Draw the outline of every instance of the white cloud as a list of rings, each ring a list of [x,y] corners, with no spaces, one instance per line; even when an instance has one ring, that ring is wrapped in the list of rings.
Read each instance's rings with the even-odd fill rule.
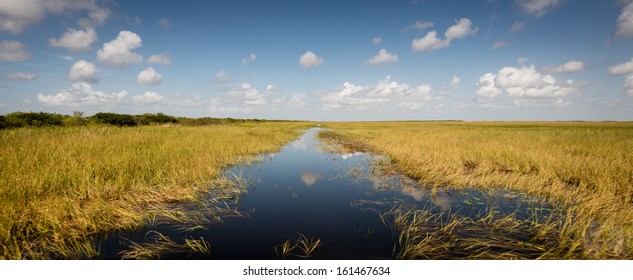
[[[205,102],[203,98],[198,96],[192,97],[188,97],[180,93],[173,96],[164,96],[152,91],[147,91],[140,95],[136,95],[132,97],[132,104],[161,104],[179,106],[186,106],[190,107],[203,105]]]
[[[626,62],[613,66],[609,68],[609,73],[612,75],[626,75],[623,94],[627,96],[633,96],[633,58],[627,62]]]
[[[365,62],[372,65],[377,65],[391,63],[396,63],[398,60],[398,55],[390,53],[386,50],[384,49],[380,49],[377,55],[370,59]]]
[[[628,74],[630,75],[627,75],[624,86],[624,95],[631,96],[633,97],[633,74]]]
[[[238,113],[249,113],[262,108],[270,104],[269,97],[271,96],[272,92],[276,90],[276,86],[268,85],[266,92],[261,92],[247,83],[242,83],[242,84],[229,90],[223,98],[215,98],[211,100],[210,110],[213,112]]]
[[[525,57],[520,57],[517,59],[517,63],[521,65],[525,64],[525,63],[529,62],[529,59]]]
[[[320,65],[324,63],[324,60],[316,55],[316,54],[310,51],[306,51],[299,59],[299,63],[302,68],[306,68],[315,67]]]
[[[161,53],[163,54],[158,54],[152,55],[148,58],[147,62],[150,64],[163,64],[168,65],[172,63],[169,54],[165,53]]]
[[[443,87],[441,91],[440,90],[440,94],[445,95],[449,94],[456,90],[460,86],[461,80],[459,77],[454,75],[455,76],[452,76],[450,84],[447,86]]]
[[[374,45],[378,45],[382,43],[382,38],[380,37],[376,37],[372,38],[372,44]]]
[[[609,73],[612,75],[618,75],[629,74],[633,73],[633,57],[630,61],[626,62],[613,66],[609,68]]]
[[[21,80],[26,81],[38,79],[36,75],[31,73],[17,72],[12,72],[14,73],[10,73],[3,75],[3,79],[8,80]]]
[[[511,32],[509,33],[516,33],[520,31],[525,27],[526,23],[525,21],[515,21],[511,27],[509,31]]]
[[[106,8],[100,8],[95,6],[89,13],[87,18],[83,18],[78,20],[78,24],[83,27],[87,29],[93,29],[96,27],[103,25],[110,15],[111,11]]]
[[[424,52],[444,48],[449,46],[450,41],[446,40],[438,39],[436,31],[431,31],[426,34],[423,38],[417,39],[412,40],[412,48],[414,52]]]
[[[0,26],[0,30],[7,31],[13,34],[16,34],[21,32],[30,25],[40,22],[44,16],[44,5],[42,5],[41,1],[35,0],[22,0],[20,1],[0,1]]]
[[[47,14],[70,15],[75,11],[88,11],[88,17],[78,19],[76,23],[85,28],[93,28],[104,23],[110,14],[110,10],[100,7],[95,0],[82,1],[70,0],[57,0],[53,1],[33,0],[17,0],[15,1],[0,1],[0,30],[15,34],[21,33],[28,27],[39,23],[44,19]]]
[[[30,57],[31,53],[25,50],[25,46],[21,43],[17,41],[8,41],[0,41],[0,60],[5,61],[9,61],[14,62],[19,61],[23,61]]]
[[[571,105],[571,101],[560,98],[553,98],[549,99],[516,99],[512,102],[516,107],[531,108],[541,108],[545,107],[545,108],[549,107],[558,108],[567,107]]]
[[[94,90],[88,83],[81,82],[73,84],[70,89],[61,91],[54,95],[45,95],[42,93],[37,94],[37,101],[47,106],[64,106],[75,107],[87,105],[92,105],[97,106],[102,105],[119,103],[125,100],[128,94],[125,90],[117,93],[107,94],[101,91]]]
[[[291,96],[289,96],[285,95],[274,99],[275,109],[279,108],[280,107],[283,109],[298,109],[305,108],[307,105],[306,98],[306,94],[305,93],[301,93],[299,94],[295,94]]]
[[[257,57],[255,53],[251,53],[247,58],[242,59],[242,63],[246,65],[247,64],[251,63],[255,61]]]
[[[522,67],[518,68],[512,67],[503,67],[497,74],[487,73],[480,77],[479,82],[476,84],[478,89],[476,93],[478,97],[484,97],[493,98],[504,92],[510,97],[515,98],[546,98],[563,97],[577,90],[577,86],[573,80],[558,80],[550,75],[544,75],[537,71],[533,65],[529,67]]]
[[[339,109],[346,110],[364,110],[378,107],[416,109],[420,107],[425,103],[429,101],[442,98],[440,97],[431,95],[432,87],[426,84],[423,84],[416,87],[412,87],[404,83],[399,83],[392,81],[389,75],[383,80],[379,81],[376,86],[369,86],[365,87],[346,82],[336,90],[328,92],[318,93],[322,100],[324,110],[335,110]]]
[[[565,63],[561,65],[546,67],[546,70],[549,71],[559,73],[571,73],[580,72],[586,69],[586,65],[583,61],[573,60]]]
[[[137,83],[143,85],[148,85],[152,86],[160,84],[162,81],[162,75],[154,70],[151,66],[149,67],[148,67],[137,75]]]
[[[415,39],[413,40],[411,45],[413,52],[425,52],[439,49],[444,48],[449,46],[453,39],[460,39],[477,33],[478,28],[472,26],[472,21],[467,18],[462,18],[457,20],[455,24],[449,27],[445,33],[445,39],[438,38],[436,31],[431,31],[426,34],[423,38]]]
[[[76,62],[71,66],[68,76],[68,79],[76,81],[80,81],[90,83],[95,83],[99,81],[99,77],[97,75],[99,71],[98,70],[95,64],[89,62],[84,60],[80,60]]]
[[[434,24],[433,22],[423,21],[417,21],[413,24],[408,26],[403,30],[407,31],[412,30],[421,31],[434,26]]]
[[[227,82],[229,78],[228,76],[222,68],[220,71],[215,74],[216,80],[217,82],[221,84]]]
[[[525,13],[531,16],[537,17],[537,18],[542,16],[554,10],[558,6],[564,2],[564,0],[515,0],[516,5]]]
[[[623,5],[622,11],[618,18],[617,24],[617,28],[616,32],[614,36],[617,38],[628,38],[633,37],[633,0],[622,1]]]
[[[480,97],[493,98],[497,96],[503,91],[495,86],[495,75],[491,73],[487,73],[479,78],[479,82],[476,84],[477,88],[476,95]]]
[[[143,60],[142,56],[133,52],[134,49],[142,46],[142,39],[136,34],[129,31],[120,31],[117,38],[109,42],[103,44],[103,46],[97,53],[97,58],[99,62],[112,66],[127,67],[133,64],[142,62]]]
[[[237,87],[232,89],[226,94],[226,98],[230,100],[240,102],[244,104],[244,105],[257,107],[266,105],[267,103],[266,99],[267,93],[260,93],[257,89],[253,88],[250,84],[244,83]]]
[[[494,42],[494,43],[492,47],[492,49],[496,49],[507,46],[511,44],[510,42],[498,41]]]
[[[448,40],[464,38],[464,37],[476,34],[478,28],[472,26],[472,21],[467,18],[462,18],[457,21],[455,25],[449,27],[445,33],[445,36]]]
[[[98,40],[97,35],[94,29],[80,30],[69,28],[59,39],[51,38],[49,40],[49,45],[54,47],[58,47],[65,48],[72,52],[85,51],[90,51],[92,44]]]

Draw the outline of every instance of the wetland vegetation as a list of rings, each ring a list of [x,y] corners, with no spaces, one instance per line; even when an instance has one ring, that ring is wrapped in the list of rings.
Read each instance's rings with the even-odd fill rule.
[[[406,233],[404,237],[410,252],[404,257],[426,257],[443,256],[431,252],[459,248],[470,248],[472,253],[463,257],[496,258],[477,249],[486,241],[466,245],[463,240],[452,240],[449,234],[438,234],[438,230],[448,232],[476,229],[475,225],[527,233],[532,232],[529,242],[503,243],[520,251],[530,247],[529,258],[584,259],[633,258],[633,165],[633,123],[627,122],[496,122],[356,122],[352,123],[329,123],[324,126],[333,130],[320,134],[323,139],[339,143],[346,151],[365,150],[388,156],[400,172],[417,180],[420,184],[433,189],[447,187],[474,187],[482,189],[508,189],[545,198],[553,205],[565,211],[557,218],[533,223],[515,222],[509,227],[507,221],[490,223],[486,218],[476,220],[459,218],[448,224],[437,223],[431,231],[428,224],[419,221],[438,221],[437,217],[422,211],[395,213],[400,230]],[[519,257],[511,254],[497,256],[503,258]],[[482,232],[479,236],[491,236]]]
[[[0,131],[0,259],[56,259],[116,258],[139,259],[177,258],[262,259],[351,258],[444,259],[633,259],[633,123],[559,122],[487,123],[459,122],[379,122],[323,123],[324,129],[310,130],[292,143],[313,123],[250,121],[205,118],[189,119],[144,115],[161,121],[140,122],[133,117],[137,127],[108,125],[80,116],[62,116],[59,125],[41,125],[58,117],[33,114],[19,117],[33,119]],[[12,124],[21,118],[8,116]]]
[[[100,255],[91,238],[100,233],[136,227],[145,223],[160,204],[173,201],[193,200],[210,189],[226,187],[226,183],[216,180],[223,168],[251,160],[255,155],[274,151],[300,134],[299,129],[307,127],[306,123],[245,122],[240,124],[204,126],[159,126],[121,127],[97,125],[70,127],[28,127],[0,130],[0,258],[12,259],[33,258],[93,258]]]

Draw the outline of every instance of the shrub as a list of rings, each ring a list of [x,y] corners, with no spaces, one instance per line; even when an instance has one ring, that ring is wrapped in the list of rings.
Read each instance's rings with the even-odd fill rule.
[[[98,123],[102,123],[114,125],[119,126],[136,126],[137,124],[135,121],[133,116],[128,114],[105,113],[97,113],[91,117]]]
[[[63,116],[59,114],[52,113],[38,112],[39,113],[31,112],[26,113],[24,112],[14,112],[7,115],[3,117],[3,127],[9,128],[10,127],[37,126],[61,126],[63,123]]]

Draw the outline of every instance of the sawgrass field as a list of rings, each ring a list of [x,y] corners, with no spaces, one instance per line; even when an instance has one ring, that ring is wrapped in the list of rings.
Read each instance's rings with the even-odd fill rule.
[[[556,219],[535,219],[531,221],[518,221],[507,218],[496,220],[489,216],[476,221],[455,217],[447,222],[421,210],[413,211],[393,209],[389,214],[399,232],[402,250],[395,258],[462,258],[509,259],[518,258],[541,259],[633,259],[633,130],[633,122],[335,122],[323,124],[322,140],[341,142],[348,150],[363,150],[387,156],[400,172],[415,179],[428,188],[457,187],[473,187],[485,189],[509,189],[543,198],[562,211]],[[0,259],[99,258],[99,253],[94,242],[95,235],[138,227],[150,220],[154,206],[171,202],[191,201],[215,188],[231,187],[217,180],[224,167],[250,161],[256,154],[272,152],[294,139],[313,124],[305,122],[245,122],[202,126],[160,125],[125,127],[102,125],[51,127],[25,127],[0,130]],[[529,236],[530,242],[516,242],[507,235]],[[469,238],[452,237],[458,231],[469,232]],[[504,254],[496,254],[490,248],[504,247]]]
[[[352,122],[348,123],[328,123],[324,126],[333,130],[321,136],[342,143],[351,150],[359,149],[387,155],[401,172],[432,188],[446,186],[492,189],[504,188],[542,197],[565,211],[561,219],[509,225],[507,223],[487,224],[492,228],[529,232],[533,242],[512,245],[505,241],[503,246],[516,246],[517,250],[530,249],[529,258],[580,259],[633,258],[633,153],[633,123],[629,122]],[[445,236],[437,236],[437,240],[424,235],[419,218],[424,214],[401,220],[401,231],[406,232],[410,251],[406,257],[433,258],[433,253],[437,246],[454,246],[463,241],[445,240]],[[441,225],[438,229],[448,233],[456,226],[462,226],[462,222],[452,225]],[[470,249],[491,246],[471,243],[461,246]],[[514,255],[495,256],[483,254],[484,258],[514,258]],[[466,225],[478,221],[465,221]]]
[[[131,228],[147,223],[150,206],[175,201],[193,200],[213,187],[220,188],[223,184],[212,184],[224,167],[245,162],[260,153],[272,152],[300,135],[300,129],[307,127],[306,123],[289,122],[285,123],[247,122],[242,124],[201,126],[153,126],[131,127],[99,126],[22,128],[0,130],[0,226],[0,258],[10,259],[91,258],[99,254],[92,241],[94,236],[105,232]]]

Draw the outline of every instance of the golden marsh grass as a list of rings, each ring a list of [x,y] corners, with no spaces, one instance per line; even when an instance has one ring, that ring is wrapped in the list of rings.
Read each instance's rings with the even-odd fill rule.
[[[36,258],[97,258],[100,252],[91,244],[91,237],[104,232],[131,228],[147,222],[161,203],[186,200],[193,201],[198,196],[208,191],[223,167],[247,161],[258,153],[274,151],[300,134],[299,129],[309,127],[307,123],[290,122],[286,123],[252,123],[195,127],[173,126],[169,127],[153,126],[126,128],[103,126],[55,128],[27,128],[0,130],[0,231],[0,258],[11,259]],[[202,243],[190,243],[200,250],[206,250]]]
[[[544,197],[567,211],[561,222],[553,227],[560,237],[555,245],[547,243],[549,247],[543,250],[541,255],[529,255],[535,258],[588,258],[592,259],[617,258],[633,259],[633,170],[633,123],[555,122],[391,122],[356,122],[352,123],[329,123],[324,126],[335,130],[321,134],[322,138],[340,143],[349,150],[369,150],[375,153],[386,155],[395,163],[400,172],[417,179],[421,184],[435,187],[450,186],[464,186],[486,188],[504,188]],[[410,252],[405,257],[420,256]],[[419,240],[414,236],[406,240]]]

